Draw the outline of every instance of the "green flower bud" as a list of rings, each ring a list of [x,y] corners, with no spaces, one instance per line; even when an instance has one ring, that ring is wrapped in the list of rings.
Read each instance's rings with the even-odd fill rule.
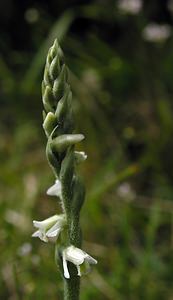
[[[56,55],[52,61],[50,65],[49,72],[51,79],[54,80],[58,77],[60,70],[60,62],[58,56]]]
[[[50,57],[52,61],[56,55],[57,55],[59,46],[57,40],[58,39],[55,39],[53,44],[51,48],[50,47],[50,52],[48,54]]]
[[[63,65],[61,72],[58,77],[54,82],[53,87],[53,94],[57,102],[58,101],[62,98],[62,97],[65,91],[65,90],[67,83],[67,78],[68,74],[67,69],[65,65]]]
[[[46,111],[49,112],[49,111],[54,112],[55,102],[55,100],[53,96],[52,91],[50,87],[51,86],[46,86],[45,91],[43,95],[43,103]]]
[[[52,140],[52,145],[53,149],[57,151],[57,152],[61,152],[65,151],[68,147],[73,145],[83,140],[84,139],[84,135],[80,134],[64,134],[62,135],[57,137]]]
[[[57,122],[57,119],[55,115],[51,112],[49,112],[46,117],[43,124],[43,127],[48,138],[50,134],[51,134],[55,127]]]
[[[44,73],[44,80],[45,86],[50,86],[51,84],[51,79],[49,73],[49,67],[46,63],[46,65]]]
[[[70,90],[70,86],[68,85],[67,84],[66,89],[64,96],[62,97],[58,103],[57,108],[55,112],[55,114],[58,120],[61,122],[67,112],[69,108],[69,103],[71,103],[72,97],[72,92]]]

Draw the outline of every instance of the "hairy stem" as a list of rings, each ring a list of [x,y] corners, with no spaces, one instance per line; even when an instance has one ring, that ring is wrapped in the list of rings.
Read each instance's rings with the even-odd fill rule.
[[[79,300],[80,286],[80,277],[78,276],[74,276],[69,279],[64,279],[64,300]]]

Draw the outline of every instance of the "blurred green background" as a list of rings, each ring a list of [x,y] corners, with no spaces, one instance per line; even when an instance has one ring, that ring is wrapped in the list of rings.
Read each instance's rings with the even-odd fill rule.
[[[173,102],[173,36],[172,32],[173,18],[173,1],[159,0],[142,1],[138,0],[94,0],[90,1],[74,0],[24,1],[0,0],[0,7],[0,140],[0,293],[0,300],[62,299],[63,288],[62,281],[54,263],[54,246],[30,238],[33,231],[32,220],[45,218],[61,210],[56,200],[46,195],[47,188],[53,183],[54,178],[46,160],[45,151],[46,140],[42,127],[42,105],[40,88],[46,54],[55,37],[58,38],[64,51],[67,63],[71,71],[70,79],[74,100],[74,109],[77,127],[77,132],[85,134],[86,139],[79,148],[87,152],[89,159],[78,169],[86,184],[87,195],[81,218],[84,239],[83,248],[97,259],[99,263],[92,273],[82,278],[81,300],[91,299],[106,300],[142,299],[173,300],[173,294]]]

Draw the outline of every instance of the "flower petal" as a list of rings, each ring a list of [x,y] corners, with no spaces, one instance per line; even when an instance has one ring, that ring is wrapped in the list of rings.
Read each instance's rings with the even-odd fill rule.
[[[97,264],[97,260],[96,260],[92,257],[89,255],[88,254],[85,258],[86,261],[90,264]]]
[[[77,265],[77,271],[78,271],[77,275],[80,276],[81,276],[81,272],[80,267],[81,266]]]
[[[40,237],[40,231],[38,230],[36,231],[32,234],[32,237]]]
[[[57,227],[57,224],[56,224],[46,232],[46,237],[47,237],[49,241],[53,242],[57,242],[55,241],[57,240],[60,233],[62,229],[59,225],[59,223]]]
[[[60,215],[55,215],[42,221],[38,221],[34,220],[33,223],[34,227],[41,229],[48,229],[52,226],[53,226],[56,221],[58,220],[59,216]]]
[[[69,279],[70,277],[69,271],[68,270],[66,258],[64,252],[63,254],[63,262],[64,276],[66,279]]]
[[[76,265],[79,265],[83,263],[84,261],[85,252],[84,252],[80,249],[73,246],[69,246],[66,250],[65,254],[66,256],[66,260],[67,260],[71,262]]]
[[[61,183],[59,179],[58,179],[54,182],[56,183],[47,190],[47,195],[53,196],[57,196],[61,198],[62,196],[61,189],[62,191],[61,187]]]
[[[46,233],[40,230],[37,231],[32,234],[32,237],[36,237],[41,238],[39,239],[45,242],[48,242],[48,240],[45,234]]]

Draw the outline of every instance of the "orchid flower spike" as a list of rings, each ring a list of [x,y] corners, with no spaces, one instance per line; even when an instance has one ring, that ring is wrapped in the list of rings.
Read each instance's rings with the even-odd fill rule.
[[[80,223],[80,211],[84,202],[85,196],[85,189],[82,181],[77,173],[76,166],[86,160],[87,156],[84,151],[75,151],[75,147],[76,143],[81,142],[84,138],[83,134],[73,133],[75,129],[75,125],[73,113],[73,99],[69,79],[69,72],[66,66],[63,53],[56,39],[48,52],[42,84],[42,97],[44,109],[43,112],[43,127],[47,137],[46,154],[47,158],[56,178],[54,184],[47,190],[47,194],[51,196],[58,196],[63,213],[60,215],[55,215],[43,221],[33,221],[33,225],[38,229],[33,233],[32,237],[38,237],[45,242],[56,242],[59,236],[58,245],[56,245],[55,257],[61,273],[65,280],[64,291],[64,298],[79,300],[79,294],[80,278],[81,274],[86,273],[90,270],[90,266],[98,262],[85,252],[74,246],[82,242]],[[73,269],[76,273],[75,280],[72,279]]]
[[[63,250],[62,255],[63,262],[64,276],[67,280],[68,278],[69,280],[70,276],[67,265],[67,260],[75,265],[76,265],[78,273],[77,272],[78,276],[81,276],[82,273],[85,274],[89,272],[90,270],[90,265],[95,264],[97,264],[97,260],[96,260],[92,257],[82,250],[72,245]],[[81,273],[81,268],[84,267],[84,269]]]
[[[47,195],[54,196],[56,196],[60,198],[61,199],[62,199],[62,195],[61,188],[62,190],[61,185],[61,183],[59,179],[56,179],[55,184],[48,189],[47,191]]]
[[[39,237],[42,241],[47,242],[56,242],[60,233],[64,228],[64,227],[66,224],[66,219],[64,214],[60,214],[62,215],[55,215],[42,221],[33,221],[33,224],[38,230],[32,234],[32,237]]]

